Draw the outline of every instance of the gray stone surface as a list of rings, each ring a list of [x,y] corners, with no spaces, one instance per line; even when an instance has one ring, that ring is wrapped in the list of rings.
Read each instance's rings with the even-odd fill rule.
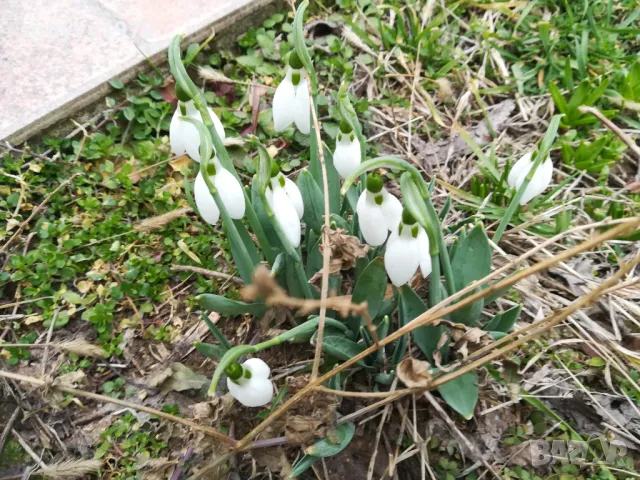
[[[144,60],[166,49],[172,36],[178,33],[191,34],[236,11],[258,2],[250,0],[0,0],[0,139],[5,139],[26,126],[43,119],[48,114],[79,97]]]

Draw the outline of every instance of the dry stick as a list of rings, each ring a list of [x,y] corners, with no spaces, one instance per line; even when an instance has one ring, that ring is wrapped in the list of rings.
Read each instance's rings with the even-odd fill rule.
[[[15,408],[13,413],[9,419],[4,429],[0,435],[0,453],[2,453],[6,440],[8,437],[9,433],[13,427],[13,425],[17,419],[21,410],[19,406]]]
[[[30,222],[46,205],[51,199],[56,194],[63,188],[71,182],[80,173],[76,173],[63,182],[52,192],[47,196],[43,202],[34,209],[32,211],[30,215],[26,220],[22,222],[18,228],[12,236],[4,245],[0,250],[0,253],[5,253],[13,241],[20,235],[22,231]]]
[[[460,369],[449,373],[440,378],[435,379],[429,383],[429,389],[435,389],[448,382],[463,375],[469,371],[477,368],[497,358],[545,332],[559,324],[569,316],[584,307],[594,302],[603,292],[614,284],[627,273],[640,263],[640,253],[631,261],[623,263],[618,271],[608,279],[603,282],[597,287],[565,308],[549,317],[545,320],[543,325],[510,344],[493,351],[486,356],[466,364]]]
[[[237,441],[213,428],[198,424],[187,419],[182,418],[148,407],[123,400],[118,399],[61,385],[52,385],[57,390],[77,396],[91,399],[102,402],[115,404],[154,415],[173,422],[178,423],[193,429],[201,431],[209,435],[220,439],[233,446]],[[0,377],[9,378],[14,380],[28,383],[42,387],[47,385],[46,381],[32,377],[27,376],[0,370]]]
[[[312,381],[273,412],[260,424],[238,442],[236,448],[240,450],[247,448],[253,439],[275,420],[285,413],[290,407],[298,402],[317,386],[322,384],[334,376],[377,350],[380,346],[388,344],[409,333],[419,327],[434,323],[441,318],[453,312],[487,296],[492,293],[511,286],[522,279],[547,269],[556,264],[566,260],[583,251],[588,250],[608,240],[615,238],[640,225],[640,218],[636,218],[628,223],[618,226],[544,261],[540,262],[529,268],[521,271],[469,296],[452,306],[445,307],[433,314],[426,312],[386,337],[377,345],[373,345],[320,377]],[[602,283],[608,288],[613,283],[607,282]],[[481,280],[482,283],[486,282],[486,278]]]
[[[383,406],[417,390],[433,390],[456,377],[464,374],[489,362],[526,342],[535,338],[540,334],[558,324],[577,310],[591,303],[618,280],[640,262],[640,254],[633,261],[625,263],[618,272],[604,282],[596,289],[556,314],[547,318],[554,323],[548,326],[548,322],[544,321],[546,328],[533,332],[510,345],[493,353],[488,356],[466,365],[463,370],[459,370],[449,375],[445,378],[437,379],[424,388],[398,390],[385,398],[358,411],[343,417],[339,419],[338,424],[340,424],[350,421],[363,414]],[[240,447],[242,441],[237,445]]]
[[[205,276],[222,279],[233,282],[242,286],[245,283],[241,279],[232,275],[227,274],[206,269],[198,267],[191,266],[175,265],[171,265],[171,269],[175,271],[183,271],[195,273]]]
[[[311,90],[311,82],[308,82],[309,96],[314,129],[317,143],[318,155],[321,167],[323,183],[324,205],[324,222],[322,235],[323,237],[323,259],[321,287],[321,299],[322,304],[320,308],[316,340],[316,346],[310,381],[312,382],[317,378],[322,350],[326,312],[326,302],[328,295],[328,279],[329,273],[331,252],[330,243],[330,208],[328,186],[328,178],[324,156],[319,124]]]
[[[640,148],[628,135],[612,122],[601,113],[598,109],[594,107],[584,106],[580,106],[579,111],[584,114],[591,114],[598,118],[608,128],[616,135],[628,145],[630,149],[634,152],[636,156],[640,159]]]
[[[45,349],[43,355],[42,361],[41,376],[45,377],[46,373],[47,363],[49,351],[49,346],[51,342],[52,333],[60,310],[61,309],[57,308],[52,318],[45,343]]]

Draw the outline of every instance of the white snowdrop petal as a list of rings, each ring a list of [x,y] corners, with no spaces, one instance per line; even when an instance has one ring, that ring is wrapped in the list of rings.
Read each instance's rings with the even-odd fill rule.
[[[289,108],[292,108],[295,123],[300,132],[304,134],[309,134],[310,130],[310,117],[311,113],[310,106],[310,100],[306,76],[304,76],[295,88],[295,99],[294,104]]]
[[[538,168],[534,174],[525,191],[520,200],[520,205],[525,205],[531,201],[535,197],[544,191],[550,184],[553,172],[553,165],[551,159],[547,158]],[[530,170],[529,169],[520,175],[516,181],[516,188],[519,189]]]
[[[216,174],[214,178],[215,185],[224,204],[232,219],[242,219],[245,213],[245,202],[244,193],[241,185],[235,177],[218,162],[216,162]]]
[[[401,202],[393,195],[383,188],[382,192],[383,196],[382,210],[388,231],[394,230],[399,224],[402,217],[402,212],[403,208]]]
[[[302,219],[304,212],[304,205],[301,193],[297,185],[292,181],[288,178],[283,176],[285,182],[284,189],[293,205],[295,209],[299,219]]]
[[[252,358],[245,361],[242,366],[250,371],[252,375],[252,378],[259,378],[268,379],[270,372],[270,367],[262,359],[258,358]]]
[[[197,162],[200,162],[200,137],[198,129],[194,125],[187,122],[183,122],[183,126],[182,128],[185,147],[187,153],[191,158]]]
[[[274,129],[278,132],[285,130],[294,121],[293,106],[295,102],[295,90],[291,80],[291,72],[289,71],[286,76],[277,88],[273,100],[272,113],[274,124]]]
[[[392,282],[396,287],[400,287],[410,281],[418,268],[419,262],[417,248],[417,240],[409,236],[404,235],[398,235],[397,230],[394,229],[387,243],[384,259],[385,268],[388,275]],[[405,229],[411,228],[406,226]]]
[[[342,140],[337,140],[336,148],[333,157],[334,166],[342,178],[345,179],[359,166],[361,157],[360,144],[354,132],[350,134],[344,134],[340,133]],[[353,141],[349,140],[351,135],[353,135],[354,139]]]
[[[365,190],[359,198],[356,208],[360,230],[366,243],[374,247],[382,245],[388,237],[388,231],[384,217],[383,210],[376,204],[372,194]]]
[[[279,186],[272,188],[271,207],[274,213],[275,217],[290,243],[296,248],[300,245],[301,229],[300,219],[293,204],[283,188]]]
[[[220,213],[215,201],[211,195],[201,172],[199,172],[194,183],[194,199],[200,215],[207,223],[214,225],[218,222]]]
[[[419,231],[417,239],[417,244],[419,263],[420,268],[423,278],[427,278],[430,274],[432,270],[431,256],[429,250],[430,246],[428,236],[425,230],[419,225]]]
[[[170,135],[170,142],[171,150],[174,155],[183,155],[186,151],[183,132],[183,121],[179,119],[182,116],[180,110],[179,105],[175,111],[171,121],[169,131]]]
[[[241,380],[243,384],[237,384],[227,377],[227,386],[232,396],[243,405],[247,407],[258,407],[263,406],[270,402],[273,397],[273,383],[268,379],[261,378],[255,379]]]
[[[531,160],[533,153],[529,152],[523,156],[512,166],[508,176],[507,181],[508,185],[512,188],[518,188],[516,185],[517,181],[522,175],[524,173],[525,177],[531,168],[532,164]]]
[[[214,111],[209,107],[208,106],[208,111],[211,117],[216,131],[222,142],[224,142],[226,138],[224,127],[221,121]]]

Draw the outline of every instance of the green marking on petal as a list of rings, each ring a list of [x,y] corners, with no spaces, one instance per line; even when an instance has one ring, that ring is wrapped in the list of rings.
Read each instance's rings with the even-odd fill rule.
[[[402,214],[402,222],[407,225],[412,225],[416,223],[416,219],[415,218],[407,208],[404,208]]]
[[[379,174],[372,173],[367,176],[366,185],[367,190],[373,193],[378,193],[382,190],[383,186],[383,181]],[[383,203],[381,200],[379,204]]]
[[[225,368],[225,374],[233,381],[238,380],[243,374],[243,367],[239,364],[234,362]]]
[[[289,64],[291,68],[296,69],[300,69],[304,66],[301,60],[298,55],[294,50],[290,55],[289,58]]]
[[[272,161],[271,164],[271,169],[270,174],[271,178],[275,177],[280,173],[280,169],[278,165],[275,161]]]
[[[210,176],[215,176],[217,172],[216,168],[213,162],[212,162],[207,165],[207,174]]]
[[[285,179],[283,175],[280,175],[278,178],[278,180],[281,186],[284,187],[285,185]]]
[[[297,86],[300,82],[301,77],[300,72],[293,72],[292,75],[292,84],[295,86]]]
[[[412,235],[413,238],[417,238],[419,231],[418,225],[415,225],[412,229],[411,231]]]
[[[186,105],[184,103],[180,102],[179,105],[180,111],[182,116],[186,116],[187,112],[186,111]]]
[[[376,204],[380,206],[383,202],[383,195],[376,195],[374,198]]]
[[[252,374],[250,370],[246,369],[242,369],[244,370],[243,375],[244,377],[248,379],[252,378]]]

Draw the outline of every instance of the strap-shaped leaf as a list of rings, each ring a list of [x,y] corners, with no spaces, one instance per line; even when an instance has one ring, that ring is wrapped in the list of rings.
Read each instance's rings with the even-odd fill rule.
[[[303,169],[299,175],[297,184],[301,193],[304,205],[304,214],[303,219],[307,226],[320,234],[324,215],[324,196],[322,191],[307,169]]]
[[[218,360],[222,359],[227,350],[220,346],[220,345],[204,343],[196,341],[194,345],[199,352],[204,356]]]
[[[332,336],[328,336],[324,338],[322,346],[323,351],[343,361],[348,360],[361,353],[365,350],[364,345],[356,343],[344,337]],[[360,365],[364,367],[370,367],[363,359],[357,362]]]
[[[522,309],[522,305],[517,305],[506,311],[496,314],[483,328],[484,330],[489,331],[508,333],[518,319]]]
[[[469,372],[442,385],[438,390],[441,395],[448,405],[462,415],[467,420],[472,417],[478,398],[479,391],[478,384],[478,378],[475,372]]]
[[[236,316],[244,314],[250,314],[257,317],[263,316],[268,307],[262,303],[247,303],[229,299],[223,296],[212,294],[202,294],[196,298],[204,310],[217,312],[224,316]]]
[[[387,275],[382,258],[378,257],[373,260],[361,273],[356,282],[352,295],[352,301],[355,305],[367,301],[368,312],[371,319],[375,319],[382,306],[387,286]],[[349,324],[352,331],[357,332],[361,325],[366,324],[361,318],[349,318]]]
[[[399,292],[399,315],[400,323],[404,325],[425,312],[427,308],[415,291],[408,285],[404,285]],[[436,326],[423,326],[416,329],[412,332],[413,339],[429,361],[433,364],[433,355],[443,332],[443,327],[440,325]]]

